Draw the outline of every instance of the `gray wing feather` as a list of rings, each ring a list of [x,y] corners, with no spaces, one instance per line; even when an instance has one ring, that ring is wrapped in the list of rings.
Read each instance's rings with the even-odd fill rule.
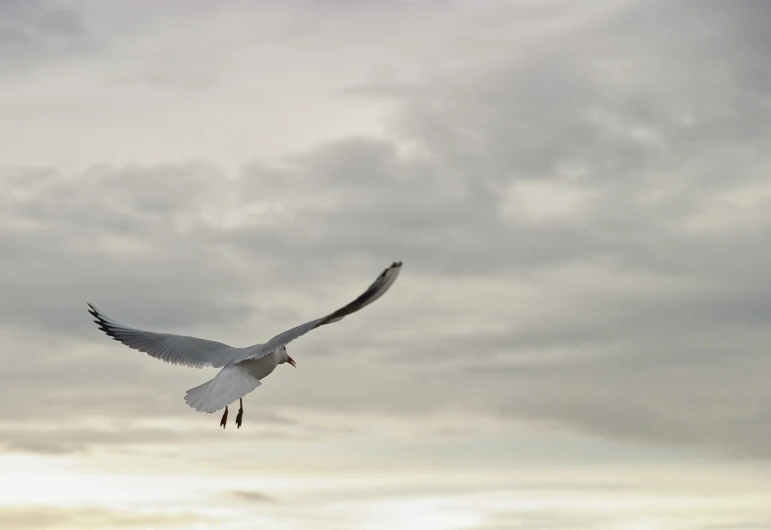
[[[133,328],[119,323],[103,314],[93,305],[89,303],[89,313],[95,318],[95,322],[102,331],[115,340],[129,347],[166,362],[199,368],[207,366],[212,367],[223,367],[232,363],[261,358],[318,327],[342,320],[346,316],[362,309],[385,294],[397,278],[403,263],[398,260],[385,269],[367,289],[364,293],[348,304],[324,317],[310,321],[278,334],[265,344],[259,344],[245,348],[236,348],[223,343],[189,336],[154,332]]]
[[[249,359],[258,359],[302,336],[312,330],[321,326],[342,320],[346,316],[358,311],[375,301],[388,291],[397,278],[402,266],[402,261],[396,261],[384,270],[366,290],[366,291],[353,301],[339,309],[323,317],[305,323],[283,332],[270,339],[267,343],[255,347],[251,347],[244,351],[244,357],[237,360],[237,362]]]
[[[89,303],[89,313],[93,316],[99,329],[112,338],[131,348],[148,354],[153,357],[169,363],[199,368],[207,366],[214,367],[222,367],[244,354],[242,348],[235,348],[219,342],[188,336],[154,332],[142,330],[123,325],[107,317],[93,305]]]

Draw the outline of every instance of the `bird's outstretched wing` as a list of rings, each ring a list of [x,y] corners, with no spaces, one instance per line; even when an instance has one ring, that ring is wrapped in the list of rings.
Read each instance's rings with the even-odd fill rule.
[[[338,321],[372,303],[384,294],[396,280],[402,265],[401,260],[393,263],[381,273],[365,292],[353,301],[328,315],[293,328],[273,337],[268,343],[244,348],[237,348],[215,341],[188,336],[142,330],[123,325],[106,316],[93,305],[89,303],[89,313],[95,318],[95,322],[104,333],[127,346],[169,363],[195,367],[223,367],[231,363],[260,358],[298,338],[315,328]]]
[[[95,322],[102,331],[114,339],[133,349],[146,353],[151,356],[169,363],[201,368],[206,366],[215,367],[223,367],[244,354],[242,348],[235,348],[219,342],[187,336],[164,333],[159,333],[137,329],[121,324],[107,317],[93,305],[89,303],[89,313],[95,318]]]
[[[342,320],[346,316],[358,311],[370,304],[385,294],[397,278],[402,266],[402,261],[396,261],[386,268],[360,296],[345,306],[323,317],[305,323],[283,332],[275,336],[266,343],[257,347],[250,347],[243,357],[235,362],[260,358],[298,338],[312,330],[321,326]]]

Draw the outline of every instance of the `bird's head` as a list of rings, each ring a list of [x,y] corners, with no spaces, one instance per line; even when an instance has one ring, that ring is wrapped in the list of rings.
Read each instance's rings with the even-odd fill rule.
[[[279,364],[288,363],[292,365],[292,366],[296,368],[296,364],[294,360],[287,352],[286,347],[282,346],[280,350],[280,357]]]

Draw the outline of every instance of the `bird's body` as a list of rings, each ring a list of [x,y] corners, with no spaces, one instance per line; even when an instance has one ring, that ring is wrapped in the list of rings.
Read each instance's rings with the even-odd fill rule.
[[[96,318],[95,323],[109,336],[127,346],[169,363],[201,368],[207,366],[221,368],[220,372],[211,380],[187,391],[185,398],[187,403],[198,411],[210,413],[225,408],[221,424],[224,428],[227,418],[227,405],[251,392],[261,385],[261,380],[271,374],[280,364],[289,363],[295,366],[295,362],[287,352],[285,345],[318,327],[338,321],[372,303],[386,292],[395,281],[401,269],[402,262],[395,262],[382,272],[364,293],[351,303],[323,317],[307,322],[276,335],[266,343],[242,348],[237,348],[215,341],[180,335],[140,330],[123,325],[107,317],[90,303],[89,313]],[[239,428],[243,411],[241,407],[237,421]]]
[[[279,364],[289,361],[286,357],[286,348],[274,350],[271,355],[258,359],[250,359],[237,364],[254,378],[261,380],[271,374]]]

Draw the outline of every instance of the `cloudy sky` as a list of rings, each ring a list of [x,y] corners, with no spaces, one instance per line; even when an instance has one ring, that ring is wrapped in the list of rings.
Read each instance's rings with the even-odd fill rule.
[[[771,160],[770,4],[713,0],[476,0],[104,1],[3,0],[0,4],[0,395],[0,527],[24,530],[93,528],[379,530],[751,530],[771,528],[771,282]],[[184,403],[184,392],[217,372],[169,366],[102,336],[85,311],[88,300],[126,324],[248,345],[334,309],[360,293],[393,259],[406,263],[392,291],[361,313],[307,335],[289,347],[298,369],[282,366],[246,399],[244,428],[218,429],[219,415],[198,414]]]

